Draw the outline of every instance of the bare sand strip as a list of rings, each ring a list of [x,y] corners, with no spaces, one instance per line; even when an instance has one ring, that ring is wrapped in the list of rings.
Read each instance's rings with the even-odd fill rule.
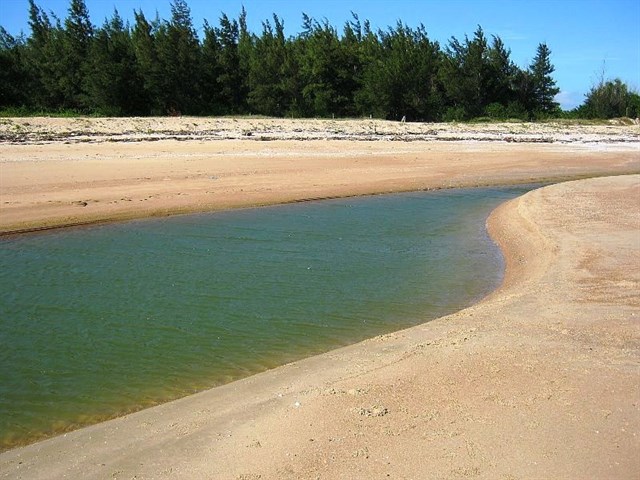
[[[403,124],[395,122],[244,119],[208,119],[190,118],[142,119],[0,119],[0,234],[61,226],[298,201],[307,199],[439,188],[520,183],[640,172],[640,126],[563,126],[526,124],[453,125],[449,124]]]
[[[300,361],[221,387],[0,455],[1,478],[209,478],[213,479],[348,478],[475,478],[634,479],[640,468],[640,174],[569,182],[533,191],[498,208],[487,223],[508,259],[503,287],[476,306],[426,324]]]

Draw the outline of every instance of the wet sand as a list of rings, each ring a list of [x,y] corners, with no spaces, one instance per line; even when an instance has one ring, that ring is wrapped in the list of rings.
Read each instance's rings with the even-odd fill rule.
[[[441,319],[291,364],[170,403],[0,454],[0,478],[203,478],[240,479],[293,478],[635,478],[640,470],[640,277],[640,175],[627,175],[563,183],[531,192],[498,208],[489,219],[489,231],[505,253],[507,269],[503,286],[479,304]],[[430,188],[445,187],[444,181],[494,183],[566,176],[638,171],[638,151],[627,144],[516,144],[512,142],[406,143],[385,145],[390,151],[384,154],[339,140],[333,155],[308,141],[309,159],[301,165],[280,152],[273,156],[280,167],[263,175],[302,195],[305,186],[319,186],[302,198],[330,195],[363,193],[357,188],[412,189],[416,176]],[[234,187],[244,188],[241,172],[265,156],[254,153],[236,162],[223,154]],[[69,175],[85,175],[89,183],[101,174],[89,175],[90,160],[76,160],[83,169],[67,169]],[[167,143],[168,151],[152,158],[154,165],[189,144]],[[33,215],[23,225],[42,225],[42,216]],[[250,204],[214,204],[205,208],[223,208]],[[393,156],[393,147],[416,149]],[[258,192],[258,185],[246,179],[249,191]],[[3,160],[7,150],[21,145],[2,145]],[[38,166],[52,159],[44,154]],[[62,162],[74,162],[61,153]]]

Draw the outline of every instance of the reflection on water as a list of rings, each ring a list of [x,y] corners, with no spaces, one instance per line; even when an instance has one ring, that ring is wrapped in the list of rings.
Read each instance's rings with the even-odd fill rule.
[[[496,286],[501,274],[500,256],[486,235],[484,224],[487,215],[498,203],[527,191],[527,186],[374,196],[125,223],[0,240],[0,439],[6,447],[80,424],[89,423],[217,385],[297,359],[444,315],[476,301]]]

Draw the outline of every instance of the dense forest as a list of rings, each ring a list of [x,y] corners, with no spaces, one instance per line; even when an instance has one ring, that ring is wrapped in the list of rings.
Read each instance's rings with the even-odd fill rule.
[[[215,27],[205,21],[202,38],[198,37],[186,0],[173,0],[170,20],[148,19],[142,11],[135,11],[135,24],[125,23],[117,11],[100,26],[93,26],[84,0],[71,0],[67,18],[62,21],[29,0],[30,36],[13,37],[0,26],[0,110],[28,112],[66,112],[117,116],[140,115],[209,115],[252,114],[295,117],[369,117],[415,121],[446,121],[478,118],[534,120],[563,114],[553,97],[558,93],[549,46],[539,43],[531,64],[520,68],[510,58],[510,51],[499,36],[487,37],[481,27],[463,40],[452,37],[444,47],[429,38],[424,27],[411,28],[399,21],[394,27],[375,31],[355,14],[340,31],[326,21],[318,21],[303,14],[301,34],[286,37],[282,20],[276,15],[263,22],[260,34],[248,31],[244,8],[236,20],[223,13]],[[601,81],[573,114],[588,117],[638,116],[640,98],[619,81]]]

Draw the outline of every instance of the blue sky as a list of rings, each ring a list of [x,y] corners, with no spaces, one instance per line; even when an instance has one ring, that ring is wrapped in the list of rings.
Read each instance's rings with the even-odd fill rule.
[[[546,41],[552,52],[552,62],[556,68],[554,76],[561,91],[557,99],[565,109],[579,105],[590,88],[604,72],[606,78],[620,78],[635,90],[640,90],[640,2],[635,0],[321,0],[294,1],[289,0],[188,0],[195,26],[200,29],[205,18],[215,26],[221,12],[236,18],[243,4],[247,11],[250,31],[261,32],[261,22],[276,13],[284,20],[286,33],[293,36],[300,31],[302,11],[317,19],[326,19],[339,29],[351,16],[351,10],[363,19],[369,19],[373,28],[385,28],[399,20],[413,27],[424,24],[431,39],[445,46],[451,36],[463,39],[465,34],[471,36],[479,24],[487,35],[499,35],[511,50],[513,61],[523,68],[532,61],[538,43]],[[94,24],[101,24],[116,8],[124,18],[132,19],[134,9],[140,9],[149,17],[155,17],[156,10],[163,19],[170,19],[170,0],[85,0]],[[28,0],[0,0],[0,24],[11,34],[28,33]],[[69,0],[35,0],[39,6],[63,19],[67,16]]]

